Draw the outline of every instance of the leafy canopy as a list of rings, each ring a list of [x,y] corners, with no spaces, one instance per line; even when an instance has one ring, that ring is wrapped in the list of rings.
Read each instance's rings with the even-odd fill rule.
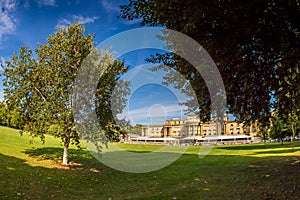
[[[89,34],[85,35],[85,26],[75,23],[67,27],[57,28],[55,33],[47,38],[47,43],[43,44],[38,44],[38,48],[34,50],[29,49],[25,47],[21,47],[18,55],[14,54],[11,61],[7,61],[5,66],[3,66],[5,78],[4,82],[5,90],[5,98],[9,110],[16,110],[22,117],[23,124],[21,128],[25,131],[29,132],[34,136],[39,136],[44,141],[44,135],[48,132],[61,139],[66,150],[71,142],[79,146],[79,136],[75,126],[73,112],[73,94],[75,85],[75,81],[82,63],[92,50],[95,50],[97,58],[90,66],[92,68],[102,68],[101,62],[105,62],[110,67],[106,71],[102,69],[103,75],[101,79],[95,79],[99,82],[94,101],[97,106],[97,113],[104,131],[109,135],[112,126],[107,125],[115,123],[112,113],[109,107],[113,89],[119,78],[120,74],[124,73],[127,69],[122,62],[115,60],[113,56],[106,51],[96,51],[94,45],[93,36]],[[127,91],[125,86],[120,95]],[[120,110],[123,105],[120,103]],[[68,161],[63,160],[64,164]]]
[[[130,20],[142,18],[141,25],[163,26],[186,34],[195,40],[207,50],[217,65],[223,78],[227,94],[228,110],[240,119],[251,121],[258,119],[267,124],[274,108],[280,110],[280,114],[286,116],[293,111],[299,116],[299,89],[300,27],[299,23],[300,15],[300,0],[269,0],[265,1],[257,0],[246,1],[228,0],[222,1],[214,0],[210,1],[196,0],[185,1],[177,0],[168,0],[164,1],[154,0],[150,1],[144,0],[130,0],[128,4],[121,7],[120,17]],[[202,78],[192,66],[184,60],[175,55],[170,53],[153,55],[148,61],[156,63],[162,63],[180,72],[190,81],[198,99],[200,116],[209,117],[210,113],[210,101],[209,94]],[[176,77],[171,72],[165,76],[167,83],[178,85]],[[184,89],[185,85],[177,86]]]

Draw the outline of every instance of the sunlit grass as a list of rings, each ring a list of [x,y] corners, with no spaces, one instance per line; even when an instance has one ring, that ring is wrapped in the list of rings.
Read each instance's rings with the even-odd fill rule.
[[[0,145],[0,153],[22,159],[25,159],[27,163],[33,166],[53,167],[57,167],[57,163],[56,163],[52,160],[47,160],[38,158],[34,158],[27,155],[26,155],[25,151],[29,149],[50,148],[54,148],[61,147],[62,149],[62,144],[60,140],[60,139],[47,135],[46,138],[45,143],[43,144],[40,138],[34,138],[32,137],[27,133],[20,134],[20,131],[18,130],[0,126],[0,138],[1,136]],[[71,145],[70,149],[73,149],[77,147]],[[62,155],[62,151],[61,149],[61,153]]]
[[[60,140],[50,136],[46,136],[46,143],[42,144],[39,138],[33,139],[27,135],[20,136],[17,130],[0,127],[0,199],[135,199],[240,199],[300,199],[300,175],[299,142],[280,144],[279,143],[242,145],[214,146],[205,158],[199,158],[199,152],[202,147],[192,146],[176,161],[170,165],[160,170],[147,173],[134,174],[117,171],[106,166],[96,160],[85,150],[78,150],[73,145],[70,150],[69,159],[73,165],[69,167],[62,167],[58,164],[61,160],[63,146]],[[120,144],[115,144],[121,148],[133,152],[144,153],[160,150],[164,146],[154,145]]]

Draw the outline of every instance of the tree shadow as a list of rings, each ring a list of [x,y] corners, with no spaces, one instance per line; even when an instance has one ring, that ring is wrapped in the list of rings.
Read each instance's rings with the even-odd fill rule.
[[[283,149],[279,150],[273,150],[267,151],[255,152],[255,154],[279,154],[277,155],[282,154],[289,153],[293,153],[299,151],[296,149]]]
[[[37,158],[39,160],[52,160],[59,163],[62,161],[63,148],[47,147],[43,147],[45,148],[36,148],[26,149],[26,150],[22,152],[33,158]],[[87,151],[80,149],[69,149],[68,152],[68,158],[69,162],[75,163],[86,164],[95,161],[92,155]]]
[[[269,144],[265,144],[247,145],[241,145],[223,146],[218,146],[218,149],[231,150],[261,150],[273,148],[291,147],[295,147],[298,145],[296,144],[290,143],[286,143],[282,145],[283,144],[277,143],[271,143]]]
[[[37,166],[30,166],[26,160],[4,155],[0,153],[0,196],[4,199],[86,199],[92,198],[97,199],[171,199],[175,197],[178,199],[266,199],[265,196],[270,197],[267,199],[295,199],[300,196],[299,172],[300,162],[299,157],[295,156],[291,157],[279,156],[274,157],[270,156],[270,159],[246,156],[223,156],[207,155],[204,159],[199,159],[197,154],[185,154],[169,166],[153,172],[137,174],[126,173],[115,170],[105,166],[93,158],[88,151],[82,150],[70,149],[70,159],[82,163],[86,162],[86,166],[83,169],[67,170]],[[62,153],[62,148],[38,148],[36,149],[27,149],[27,155],[41,159],[47,159],[54,158],[59,160]],[[206,188],[213,192],[208,193]]]

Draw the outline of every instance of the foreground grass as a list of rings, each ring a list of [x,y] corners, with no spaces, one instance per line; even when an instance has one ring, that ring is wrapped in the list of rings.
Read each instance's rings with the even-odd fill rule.
[[[117,171],[107,167],[96,160],[86,151],[78,150],[73,146],[70,150],[70,160],[73,164],[71,168],[63,167],[58,164],[62,153],[62,147],[59,140],[48,136],[44,145],[36,138],[31,145],[31,138],[26,135],[20,136],[17,130],[0,127],[0,199],[300,199],[300,150],[299,143],[291,143],[283,145],[275,144],[263,145],[263,144],[215,147],[205,158],[200,159],[198,155],[200,147],[190,147],[185,154],[172,164],[158,171],[140,174],[133,174]],[[130,151],[140,152],[157,150],[161,146],[133,145],[120,144],[119,146]]]

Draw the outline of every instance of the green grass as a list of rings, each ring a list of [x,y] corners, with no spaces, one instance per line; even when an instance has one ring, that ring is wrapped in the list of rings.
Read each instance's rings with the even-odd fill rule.
[[[299,143],[271,144],[266,145],[260,144],[229,146],[217,146],[205,157],[200,159],[198,155],[200,147],[191,147],[176,161],[170,165],[160,170],[148,173],[134,174],[117,171],[102,164],[95,159],[86,151],[71,147],[69,161],[73,163],[72,167],[64,167],[59,164],[62,153],[62,146],[59,139],[48,136],[43,146],[37,137],[31,142],[32,138],[27,135],[20,136],[17,130],[0,127],[0,199],[134,199],[244,199],[300,199],[300,150]],[[120,147],[134,152],[145,152],[158,150],[161,146],[119,144]]]

